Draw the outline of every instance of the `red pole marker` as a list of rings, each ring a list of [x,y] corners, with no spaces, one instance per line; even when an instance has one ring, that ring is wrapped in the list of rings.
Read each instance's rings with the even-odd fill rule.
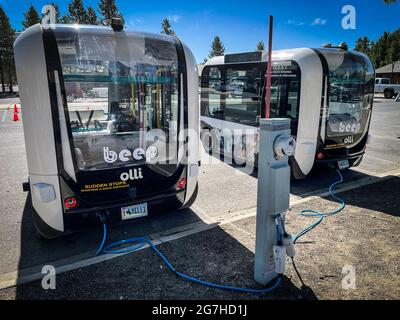
[[[16,104],[14,104],[14,113],[19,113],[18,108]]]
[[[266,78],[267,76],[266,87],[266,94],[265,98],[266,106],[265,105],[266,111],[266,118],[269,119],[270,117],[270,95],[271,89],[270,91],[271,85],[271,75],[272,55],[272,47],[273,27],[273,17],[271,14],[269,17],[269,29],[268,50],[268,58],[267,69],[267,73]]]

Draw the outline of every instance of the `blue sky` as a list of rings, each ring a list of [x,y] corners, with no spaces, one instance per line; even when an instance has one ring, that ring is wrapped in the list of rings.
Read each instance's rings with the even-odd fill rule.
[[[117,4],[120,10],[124,15],[127,28],[160,33],[161,21],[164,17],[169,17],[177,34],[194,52],[196,59],[200,62],[208,55],[211,41],[215,35],[219,35],[224,43],[227,53],[250,51],[254,50],[258,41],[263,39],[266,44],[267,34],[268,15],[273,14],[275,19],[274,42],[274,49],[301,47],[318,47],[323,43],[329,42],[335,44],[345,40],[352,48],[357,37],[366,35],[371,39],[376,39],[385,31],[393,31],[400,27],[400,4],[384,5],[383,0],[334,0],[330,1],[292,0],[255,0],[249,1],[237,0],[208,2],[193,0],[155,0],[151,1],[117,0]],[[28,8],[31,3],[39,10],[42,6],[52,1],[40,0],[0,0],[0,4],[10,18],[14,28],[21,29],[23,14]],[[341,26],[342,15],[341,8],[348,3],[356,8],[356,30],[344,30]],[[59,4],[62,15],[66,12],[68,0],[54,0]],[[83,0],[85,6],[91,5],[97,9],[98,0]]]

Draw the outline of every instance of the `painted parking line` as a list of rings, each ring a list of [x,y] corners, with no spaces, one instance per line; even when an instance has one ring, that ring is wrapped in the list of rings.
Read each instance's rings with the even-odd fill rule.
[[[378,125],[381,127],[387,127],[400,128],[400,125],[396,124],[392,124],[385,122],[374,121],[373,124],[375,125],[373,126]]]
[[[0,121],[5,122],[8,111],[9,110],[4,110],[3,114],[1,119],[3,119]]]
[[[372,139],[378,138],[376,139],[388,140],[393,141],[400,142],[400,138],[396,137],[388,136],[382,136],[373,134],[371,139],[374,140]]]
[[[380,161],[391,164],[399,165],[400,163],[398,162],[393,161],[380,158],[368,155],[368,154],[363,155],[368,158],[374,159],[375,160]]]
[[[248,218],[256,216],[256,207],[246,209],[247,212],[241,211],[225,214],[218,217],[210,218],[204,211],[200,212],[196,212],[196,206],[192,207],[197,215],[205,217],[208,222],[202,221],[170,229],[162,232],[149,235],[156,246],[160,244],[176,240],[191,235],[215,228],[215,227],[228,224]],[[56,267],[57,274],[63,273],[90,266],[95,264],[113,259],[129,253],[115,254],[106,254],[95,257],[83,258],[94,254],[94,250],[89,252],[59,260],[51,262],[46,262],[46,264],[50,264]],[[17,285],[31,282],[42,279],[43,275],[41,272],[43,265],[38,265],[31,268],[0,274],[0,290]],[[357,180],[356,181],[342,184],[342,187],[335,189],[335,193],[339,193],[359,188],[367,185],[386,180],[394,176],[400,176],[400,170],[394,170],[388,172]],[[328,196],[329,192],[325,188],[323,192],[314,194],[302,199],[291,201],[290,205],[292,206]],[[138,251],[148,248],[147,244]]]

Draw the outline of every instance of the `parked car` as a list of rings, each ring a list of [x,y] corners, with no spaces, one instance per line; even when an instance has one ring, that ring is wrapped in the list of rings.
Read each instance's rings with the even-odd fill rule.
[[[391,84],[389,78],[376,78],[375,81],[375,93],[383,93],[385,98],[393,98],[397,96],[399,94],[400,90],[400,84]]]

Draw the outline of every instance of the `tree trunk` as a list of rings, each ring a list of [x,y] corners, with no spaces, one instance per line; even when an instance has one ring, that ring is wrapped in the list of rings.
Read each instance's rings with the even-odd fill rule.
[[[13,85],[12,76],[10,76],[9,81],[9,93],[12,94],[13,92]]]
[[[5,81],[4,76],[3,59],[1,55],[0,56],[0,74],[2,90],[3,95],[5,92]]]

